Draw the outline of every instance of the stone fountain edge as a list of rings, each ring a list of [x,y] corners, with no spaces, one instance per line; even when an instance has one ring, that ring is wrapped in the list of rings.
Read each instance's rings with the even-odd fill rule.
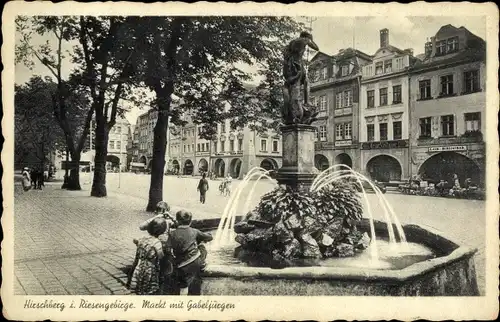
[[[436,232],[432,232],[416,224],[408,224],[402,226],[410,242],[418,242],[434,249],[436,247],[430,243],[439,245],[438,250],[446,253],[445,255],[414,264],[400,270],[381,270],[365,268],[341,267],[291,267],[280,269],[269,268],[220,265],[208,265],[204,273],[206,277],[256,278],[263,279],[283,279],[344,280],[383,281],[399,283],[413,279],[457,262],[471,259],[477,251],[477,248],[462,246],[440,235]],[[217,228],[220,218],[200,220],[193,221],[192,226],[199,229],[206,230]],[[376,235],[387,235],[387,225],[380,221],[375,221]],[[361,227],[367,224],[367,219],[360,222]],[[243,216],[237,216],[236,221],[240,220]]]

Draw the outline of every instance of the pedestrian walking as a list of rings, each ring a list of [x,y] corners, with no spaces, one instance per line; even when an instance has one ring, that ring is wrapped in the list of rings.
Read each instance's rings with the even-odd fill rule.
[[[22,175],[22,182],[23,190],[25,191],[29,191],[32,187],[31,177],[29,172],[29,168],[25,167],[23,170]]]
[[[167,221],[163,218],[155,218],[148,223],[147,229],[149,236],[134,241],[137,246],[136,256],[127,282],[127,286],[137,295],[157,295],[160,290],[161,281],[160,277],[161,269],[161,262],[164,256],[162,243],[158,237],[163,234],[164,234],[167,228]]]
[[[203,205],[205,203],[206,199],[206,193],[209,189],[208,181],[206,178],[206,173],[203,173],[198,185],[197,188],[200,194],[200,201]]]
[[[168,240],[169,246],[172,250],[175,258],[177,282],[180,288],[180,295],[188,295],[190,286],[196,281],[201,281],[201,272],[206,264],[205,261],[207,254],[206,249],[202,243],[211,241],[213,238],[211,234],[202,232],[197,229],[190,227],[193,215],[189,212],[181,210],[176,213],[177,228],[171,232]]]

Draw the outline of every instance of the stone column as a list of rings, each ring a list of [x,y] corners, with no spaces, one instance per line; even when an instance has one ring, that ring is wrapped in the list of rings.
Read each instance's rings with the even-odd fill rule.
[[[309,189],[316,175],[314,172],[314,147],[315,131],[316,127],[309,125],[300,124],[281,126],[282,138],[282,167],[278,170],[277,177],[278,184],[284,184],[295,189],[301,188],[305,189]]]

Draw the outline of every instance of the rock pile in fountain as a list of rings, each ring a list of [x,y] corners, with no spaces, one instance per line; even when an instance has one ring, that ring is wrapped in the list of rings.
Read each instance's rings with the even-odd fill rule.
[[[356,222],[362,218],[362,208],[359,196],[351,185],[341,182],[335,182],[316,192],[306,192],[293,190],[288,187],[280,187],[263,196],[259,204],[254,211],[248,213],[243,220],[234,226],[234,230],[237,234],[235,239],[240,245],[236,250],[235,255],[242,260],[253,258],[260,258],[265,262],[271,261],[285,266],[294,265],[293,260],[303,258],[312,258],[316,259],[334,257],[346,257],[353,256],[357,252],[367,248],[370,243],[370,238],[368,234],[359,232],[356,228]]]

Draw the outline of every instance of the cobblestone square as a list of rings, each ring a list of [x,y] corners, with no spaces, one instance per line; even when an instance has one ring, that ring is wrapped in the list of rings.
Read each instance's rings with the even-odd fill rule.
[[[60,189],[60,184],[48,184],[44,190],[24,193],[19,185],[15,190],[15,290],[16,294],[42,295],[89,294],[101,295],[114,294],[130,294],[125,287],[126,279],[125,268],[133,262],[135,247],[131,239],[144,235],[137,226],[151,215],[144,211],[147,202],[146,198],[149,185],[149,175],[122,174],[120,189],[117,184],[118,174],[108,174],[108,198],[94,198],[89,196],[90,187],[82,177],[83,191],[68,191]],[[403,195],[389,191],[386,196],[402,223],[413,223],[431,228],[454,241],[479,248],[475,258],[480,290],[484,295],[485,255],[485,205],[483,201],[453,200],[442,198]],[[164,196],[174,212],[181,208],[191,210],[196,219],[216,218],[221,214],[229,198],[220,195],[217,189],[218,181],[211,181],[206,204],[200,205],[196,191],[197,179],[166,176],[164,184]],[[262,181],[257,184],[251,204],[256,205],[261,195],[273,188],[273,182]],[[375,202],[375,195],[368,195],[370,202]],[[242,181],[235,180],[233,191]],[[375,219],[383,219],[381,214],[375,213]],[[245,191],[242,198],[249,196]]]

